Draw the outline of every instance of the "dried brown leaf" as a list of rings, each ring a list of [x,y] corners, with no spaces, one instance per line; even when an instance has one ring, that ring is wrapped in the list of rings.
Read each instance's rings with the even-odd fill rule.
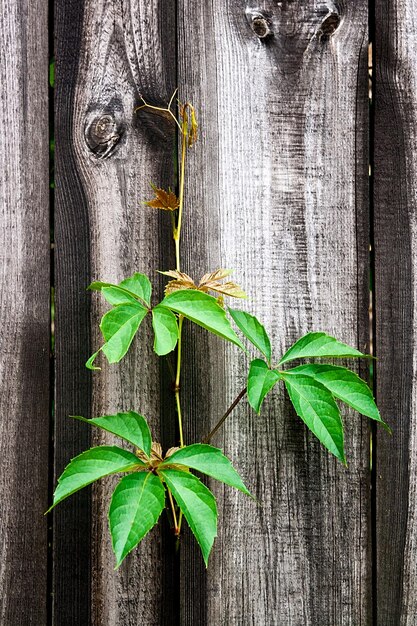
[[[181,448],[177,447],[172,447],[168,449],[165,456],[165,459],[169,457],[175,452],[176,452]]]
[[[177,197],[170,189],[167,191],[158,188],[153,185],[152,186],[155,194],[155,198],[149,201],[146,201],[144,204],[153,208],[161,209],[163,210],[172,211],[176,210],[179,206],[179,200]]]
[[[151,457],[150,455],[151,460],[156,459],[160,459],[160,461],[163,457],[163,453],[161,444],[158,442],[152,442],[151,453]]]
[[[202,277],[200,281],[199,286],[201,286],[211,281],[221,280],[232,274],[233,270],[223,269],[219,268],[221,269],[218,269],[213,272],[207,273]]]
[[[176,270],[170,270],[165,272],[160,272],[163,274],[174,278],[174,280],[169,281],[165,287],[165,295],[169,295],[175,291],[185,289],[198,289],[191,277],[184,273]]]
[[[174,281],[169,281],[165,287],[164,294],[165,292],[165,296],[167,296],[174,292],[179,290],[192,289],[196,289],[196,286],[193,284],[186,284],[180,281],[172,280]]]
[[[223,283],[216,281],[206,283],[206,287],[211,290],[230,297],[241,298],[247,298],[246,293],[235,283],[230,281]]]
[[[182,272],[175,270],[171,270],[161,273],[175,279],[168,282],[165,288],[165,295],[168,295],[178,290],[185,289],[192,289],[199,290],[205,293],[212,291],[231,297],[240,298],[246,298],[246,293],[235,283],[231,281],[220,282],[232,273],[232,270],[222,269],[221,268],[204,275],[197,286],[190,276]]]
[[[205,274],[202,278],[199,285],[199,289],[206,292],[210,290],[227,296],[239,298],[246,298],[246,294],[236,283],[229,281],[222,283],[221,281],[232,273],[232,270],[222,269],[220,268],[211,273]]]
[[[159,273],[170,277],[179,280],[187,280],[193,282],[190,276],[183,272],[181,272],[177,270],[169,270],[167,271],[158,271]]]

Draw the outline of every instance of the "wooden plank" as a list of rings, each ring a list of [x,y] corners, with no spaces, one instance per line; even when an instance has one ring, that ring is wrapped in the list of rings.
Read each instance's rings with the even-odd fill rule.
[[[1,562],[0,573],[0,624],[7,626],[47,624],[47,521],[43,514],[47,507],[48,491],[49,404],[50,300],[49,262],[50,254],[49,230],[48,111],[48,44],[47,5],[39,0],[30,3],[5,0],[0,10],[0,111],[3,127],[0,140],[0,322],[2,331],[0,337],[0,376],[2,387],[0,398],[0,449],[2,468],[0,476],[1,521],[0,526]]]
[[[202,273],[220,266],[236,269],[236,278],[253,298],[248,305],[272,334],[276,357],[300,335],[311,329],[322,329],[366,351],[368,334],[367,251],[368,246],[367,153],[367,2],[337,3],[322,1],[261,3],[263,12],[251,1],[247,15],[238,1],[202,3],[178,1],[180,95],[196,104],[202,133],[190,163],[185,216],[184,270],[198,278]],[[317,445],[294,415],[282,391],[269,400],[260,419],[243,404],[234,412],[221,437],[214,439],[234,461],[250,488],[262,502],[262,508],[230,489],[214,488],[219,497],[220,529],[206,574],[194,540],[184,537],[181,560],[181,625],[214,624],[370,625],[371,621],[369,426],[356,414],[344,411],[349,469],[345,469]],[[244,385],[247,364],[237,351],[199,332],[184,353],[190,380],[184,383],[184,397],[195,394],[185,409],[187,443],[200,438],[215,422]]]
[[[375,481],[376,493],[376,623],[386,626],[415,624],[417,611],[416,560],[417,556],[416,473],[416,392],[415,307],[416,221],[415,202],[417,187],[416,125],[417,121],[416,70],[417,44],[416,1],[400,0],[394,3],[377,0],[375,16],[375,41],[376,49],[374,159],[375,185],[374,214],[376,318],[377,398],[383,415],[393,428],[393,437],[377,432]]]
[[[73,139],[76,79],[83,32],[83,3],[55,1],[55,53],[56,57],[55,106],[55,335],[55,414],[54,447],[55,483],[68,461],[90,445],[90,432],[75,420],[71,420],[67,417],[74,414],[89,415],[91,402],[91,382],[84,367],[90,349],[90,299],[86,291],[90,278],[90,236],[87,200],[82,186]],[[87,490],[66,501],[53,511],[53,626],[65,626],[69,624],[90,624],[91,593],[90,588],[90,500]]]
[[[106,0],[68,3],[64,0],[57,0],[57,34],[60,62],[57,71],[60,93],[57,99],[57,154],[60,186],[58,246],[60,253],[57,275],[60,303],[58,310],[61,331],[57,412],[57,441],[60,471],[73,450],[82,451],[89,435],[84,424],[79,429],[65,417],[76,410],[93,416],[133,409],[148,417],[156,439],[172,445],[174,419],[170,410],[163,411],[164,423],[160,424],[162,399],[167,395],[168,384],[161,391],[159,362],[153,351],[148,319],[130,354],[122,363],[112,366],[102,362],[103,370],[91,376],[84,368],[87,353],[100,345],[98,322],[106,307],[98,297],[84,294],[90,279],[118,281],[136,271],[146,272],[155,282],[157,270],[167,263],[167,216],[143,206],[141,201],[151,196],[150,181],[163,185],[175,185],[172,157],[176,139],[173,123],[160,116],[134,112],[142,96],[154,105],[167,103],[174,89],[176,77],[174,4],[156,0],[116,3]],[[74,573],[79,560],[88,573],[89,545],[91,541],[91,582],[86,581],[87,573],[72,582],[71,595],[63,586],[59,600],[64,623],[89,624],[156,625],[173,622],[176,595],[171,590],[175,583],[173,549],[161,558],[165,545],[164,533],[160,528],[153,531],[116,573],[108,530],[107,514],[113,482],[108,479],[93,491],[91,540],[84,502],[74,497],[68,505],[83,529],[60,548],[61,580],[70,574],[63,569],[68,558]],[[92,298],[92,340],[89,346],[89,304]],[[75,619],[75,601],[83,603],[83,616]],[[89,615],[90,600],[81,598],[91,584],[91,610]],[[93,434],[94,444],[112,440]],[[157,278],[155,299],[161,295]],[[90,388],[92,392],[91,411],[89,396]]]

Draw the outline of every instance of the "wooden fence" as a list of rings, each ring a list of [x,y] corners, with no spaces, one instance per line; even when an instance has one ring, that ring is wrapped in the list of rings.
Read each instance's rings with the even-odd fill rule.
[[[242,1],[144,0],[55,0],[53,20],[45,0],[2,0],[0,7],[0,195],[1,315],[0,480],[1,507],[0,626],[252,626],[411,626],[417,623],[417,488],[415,300],[417,168],[417,0],[322,0]],[[91,375],[83,364],[98,342],[97,324],[103,305],[84,290],[92,279],[119,280],[137,270],[150,274],[174,266],[165,218],[140,204],[149,196],[149,181],[175,186],[172,156],[177,135],[161,116],[134,114],[142,96],[154,104],[166,104],[175,87],[196,106],[202,134],[190,158],[185,221],[184,266],[197,276],[220,266],[235,268],[237,279],[252,296],[251,307],[272,334],[277,355],[307,330],[322,329],[363,350],[369,350],[369,283],[372,275],[376,394],[383,416],[395,430],[392,438],[379,429],[371,435],[369,424],[352,411],[346,414],[348,470],[328,455],[295,417],[282,393],[271,396],[260,418],[243,404],[232,415],[216,442],[228,452],[262,507],[227,488],[213,487],[219,498],[220,528],[207,572],[193,538],[186,531],[177,554],[166,523],[154,530],[116,573],[106,526],[111,480],[74,497],[45,518],[54,482],[68,460],[90,444],[91,431],[68,414],[97,415],[134,408],[148,417],[163,446],[173,445],[175,415],[167,373],[143,338],[136,340],[132,354],[120,364]],[[198,440],[214,423],[244,384],[246,362],[231,348],[202,332],[186,335],[185,364],[186,441]],[[56,144],[54,168],[55,193],[51,192],[48,129]],[[374,53],[372,104],[369,99],[368,46],[371,39]],[[50,286],[55,290],[55,347],[51,348]],[[48,89],[48,63],[56,54],[56,89]]]

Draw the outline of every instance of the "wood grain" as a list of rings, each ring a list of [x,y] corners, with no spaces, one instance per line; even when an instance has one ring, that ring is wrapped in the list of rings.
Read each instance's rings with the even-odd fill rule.
[[[69,415],[89,415],[91,403],[91,382],[83,364],[89,355],[90,341],[89,319],[90,313],[90,298],[86,291],[90,276],[90,233],[87,200],[81,181],[73,142],[75,93],[83,30],[83,2],[60,2],[55,1],[55,54],[56,58],[55,107],[55,278],[55,329],[56,333],[55,350],[56,375],[55,380],[54,476],[56,480],[70,460],[90,445],[90,432],[77,421],[69,419]],[[72,624],[90,624],[91,604],[90,582],[91,556],[90,528],[91,524],[89,491],[85,490],[55,509],[53,515],[53,626],[66,626]]]
[[[375,481],[376,493],[376,623],[382,626],[415,625],[417,610],[416,558],[417,551],[416,436],[416,379],[417,363],[415,347],[416,291],[415,273],[417,165],[416,153],[417,125],[416,67],[417,42],[416,2],[412,0],[399,0],[393,3],[377,0],[375,16],[375,40],[376,48],[374,160],[375,183],[374,212],[376,317],[377,397],[383,416],[393,428],[393,437],[377,432]]]
[[[5,0],[0,7],[0,112],[3,129],[0,138],[0,293],[0,376],[2,387],[0,398],[0,453],[1,457],[0,492],[1,505],[0,524],[1,563],[0,570],[0,625],[13,626],[47,624],[47,519],[43,516],[48,500],[48,447],[50,422],[49,411],[50,292],[49,265],[50,254],[49,231],[48,114],[48,46],[47,5],[39,0],[30,3]]]
[[[67,425],[61,425],[57,446],[68,455],[75,446],[81,452],[89,435],[84,424],[80,430],[66,420],[66,414],[81,410],[82,414],[101,415],[129,409],[137,410],[148,418],[156,439],[172,445],[174,420],[167,397],[167,382],[161,390],[159,362],[152,349],[149,320],[145,322],[128,357],[121,364],[110,366],[102,360],[102,371],[91,375],[84,368],[85,357],[100,345],[98,322],[106,307],[98,297],[85,294],[85,288],[92,278],[117,282],[137,271],[147,273],[156,285],[155,301],[161,294],[156,271],[169,263],[167,233],[170,225],[165,214],[145,207],[141,202],[151,196],[150,181],[162,185],[175,185],[173,158],[176,136],[173,124],[161,115],[133,112],[143,97],[152,104],[165,105],[173,92],[176,78],[174,4],[156,0],[136,2],[126,0],[116,3],[105,0],[68,3],[58,0],[59,49],[63,52],[59,69],[62,107],[59,126],[61,195],[59,240],[60,254],[57,281],[60,292],[61,343],[59,417]],[[174,556],[170,541],[163,559],[161,553],[165,545],[165,526],[155,529],[115,573],[106,514],[114,481],[109,480],[98,485],[93,493],[91,544],[91,599],[80,600],[85,607],[83,620],[66,617],[68,624],[158,625],[162,623],[172,624],[177,594],[172,590],[176,584]],[[84,528],[71,539],[75,559],[81,559],[87,573],[90,550],[85,505],[78,499],[78,517]],[[86,572],[75,582],[71,602],[75,602],[75,592],[85,592]],[[89,346],[89,299],[92,298],[92,340]],[[112,440],[93,433],[94,444]],[[66,549],[65,558],[74,559]],[[90,388],[92,392],[91,411],[89,396]],[[91,604],[91,616],[86,610]]]
[[[220,266],[236,269],[236,279],[252,297],[247,305],[264,323],[272,335],[276,358],[298,337],[311,329],[326,331],[361,349],[367,349],[368,200],[367,195],[367,2],[296,1],[249,3],[248,9],[239,1],[200,3],[178,1],[179,80],[181,97],[196,104],[202,134],[190,161],[185,220],[184,269],[194,277]],[[258,507],[239,493],[213,486],[219,498],[220,528],[207,573],[192,537],[184,538],[181,550],[181,624],[276,625],[368,626],[371,622],[371,600],[369,430],[357,414],[344,410],[349,467],[347,471],[318,446],[295,417],[281,389],[267,403],[260,419],[243,404],[235,410],[222,435],[213,442],[223,447],[263,506]],[[194,394],[185,411],[187,442],[200,437],[213,425],[244,385],[248,362],[237,351],[199,332],[198,340],[189,334],[187,351],[189,382],[184,384],[185,400]]]

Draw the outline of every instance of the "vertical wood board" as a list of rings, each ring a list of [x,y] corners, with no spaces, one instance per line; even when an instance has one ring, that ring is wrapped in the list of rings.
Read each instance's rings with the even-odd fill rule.
[[[55,303],[56,321],[55,362],[56,366],[55,383],[54,467],[55,481],[71,458],[90,446],[90,433],[79,421],[70,419],[68,415],[88,415],[91,404],[91,382],[83,364],[89,355],[90,339],[89,325],[90,298],[86,290],[90,277],[90,233],[87,200],[82,186],[73,143],[75,92],[83,33],[84,1],[67,2],[55,1],[55,117],[54,121],[55,141]],[[89,491],[85,490],[53,510],[53,626],[65,626],[69,624],[90,624],[91,608],[90,580],[91,558],[90,528],[91,524]]]
[[[174,5],[156,0],[149,2],[85,0],[79,24],[80,37],[73,67],[70,62],[61,69],[61,83],[71,83],[71,100],[66,107],[64,123],[70,126],[66,141],[61,143],[61,175],[68,189],[68,198],[62,208],[60,237],[61,247],[61,291],[75,284],[79,307],[72,309],[73,329],[64,346],[79,360],[68,362],[65,374],[86,389],[92,388],[91,411],[87,398],[83,397],[84,411],[96,416],[134,409],[147,417],[156,440],[171,438],[172,428],[160,398],[167,396],[166,385],[161,390],[159,362],[153,351],[149,317],[145,320],[128,355],[121,363],[110,366],[102,356],[99,361],[102,371],[91,374],[83,367],[87,351],[94,352],[103,343],[98,328],[100,317],[108,307],[97,294],[84,295],[84,289],[91,280],[117,282],[137,271],[147,274],[155,286],[154,303],[161,295],[157,271],[165,258],[166,216],[142,205],[142,201],[150,198],[153,193],[149,183],[175,186],[173,156],[175,152],[176,133],[173,124],[164,116],[135,111],[142,98],[155,105],[166,105],[174,89],[176,76],[175,53],[175,20]],[[172,588],[176,586],[174,557],[170,545],[163,557],[166,526],[156,528],[127,559],[117,572],[109,535],[107,514],[112,490],[117,479],[110,478],[94,486],[92,502],[91,555],[91,624],[156,625],[172,623],[176,594]],[[71,41],[71,14],[64,3],[58,2],[65,18],[60,35],[62,48],[69,48]],[[121,440],[95,432],[90,435],[94,444]],[[63,170],[64,159],[71,156],[73,176]],[[88,340],[90,320],[87,301],[92,300],[92,329],[90,346]],[[80,452],[85,441],[87,425],[82,425],[85,434],[80,434],[76,444]],[[78,319],[82,323],[82,336],[77,336],[75,323]],[[64,244],[77,239],[76,247]],[[77,266],[81,272],[70,274]],[[82,246],[81,256],[75,251]]]
[[[368,122],[367,79],[367,3],[299,2],[263,2],[260,6],[233,1],[196,4],[187,0],[178,2],[179,81],[181,97],[196,104],[202,134],[190,160],[185,219],[184,269],[195,278],[218,267],[234,268],[235,278],[252,297],[245,306],[259,317],[273,337],[275,361],[296,338],[310,330],[323,330],[366,351],[368,334],[368,251],[367,144]],[[343,409],[349,470],[344,469],[306,432],[281,390],[274,393],[258,419],[244,402],[235,410],[222,434],[212,442],[223,447],[263,506],[258,507],[239,493],[212,485],[219,498],[220,529],[206,574],[193,538],[183,539],[181,562],[181,625],[197,624],[369,625],[371,617],[369,426],[356,413]],[[195,394],[185,411],[187,443],[208,431],[244,385],[248,361],[234,349],[200,332],[190,340],[190,347],[185,352],[191,379],[184,384],[185,403],[191,392]]]
[[[376,598],[376,622],[382,626],[410,626],[415,624],[417,609],[417,561],[416,424],[416,382],[417,360],[415,346],[415,328],[416,312],[415,293],[417,286],[415,277],[417,224],[416,218],[417,170],[416,146],[417,142],[417,23],[416,19],[417,3],[412,0],[398,0],[394,3],[377,0],[375,7],[375,28],[376,62],[375,75],[374,186],[375,296],[377,375],[377,399],[383,416],[393,429],[393,437],[377,432],[375,477],[376,499]]]
[[[47,8],[43,2],[11,2],[7,0],[0,7],[0,112],[3,128],[0,139],[0,325],[0,376],[2,387],[0,398],[0,456],[1,460],[0,487],[1,511],[0,535],[1,555],[0,578],[0,625],[11,626],[47,624],[47,519],[42,515],[47,507],[48,482],[49,398],[50,301],[49,262],[50,257],[49,230],[48,113],[48,41]]]

